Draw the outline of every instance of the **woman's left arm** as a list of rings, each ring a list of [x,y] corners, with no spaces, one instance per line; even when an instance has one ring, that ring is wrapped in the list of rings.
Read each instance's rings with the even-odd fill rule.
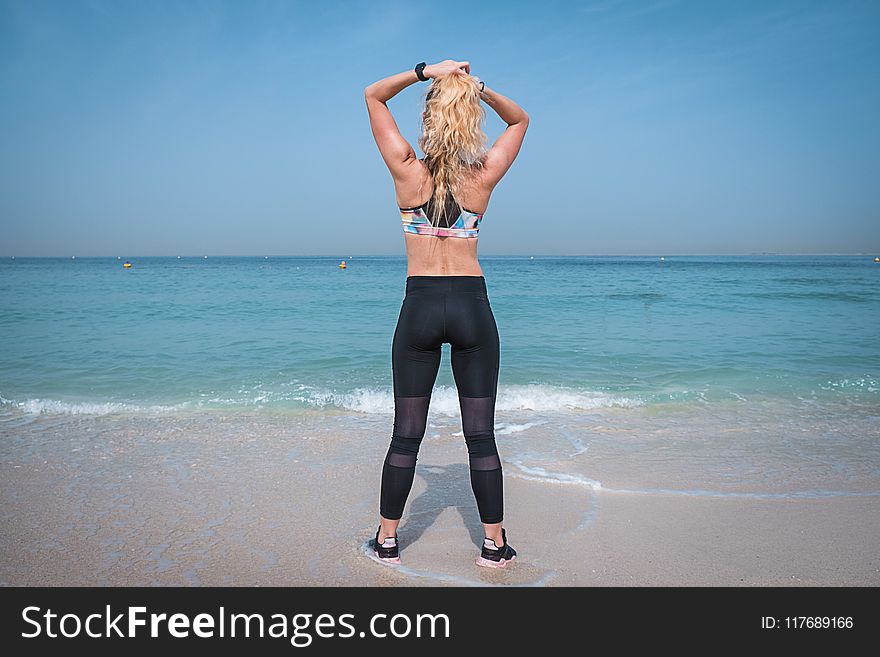
[[[419,80],[414,69],[387,77],[372,84],[365,88],[365,99],[369,115],[372,132],[383,159],[394,178],[399,178],[406,169],[408,164],[416,157],[414,150],[407,140],[403,138],[386,102],[403,90]],[[429,66],[422,72],[427,78]]]
[[[364,90],[372,131],[381,154],[392,175],[396,179],[401,177],[416,157],[414,149],[402,136],[394,119],[386,103],[401,91],[419,80],[414,69],[387,77],[368,86]],[[453,73],[468,75],[470,71],[469,61],[444,60],[443,62],[426,66],[423,70],[423,74],[427,79]]]

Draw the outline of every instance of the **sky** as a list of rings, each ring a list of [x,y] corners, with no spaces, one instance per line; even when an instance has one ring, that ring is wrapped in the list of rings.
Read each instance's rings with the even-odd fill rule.
[[[473,74],[521,105],[532,118],[519,157],[493,194],[481,225],[480,255],[836,253],[880,253],[880,1],[602,0],[579,2],[397,2],[0,0],[0,256],[277,255],[404,255],[404,239],[392,181],[372,138],[362,90],[373,81],[413,68],[419,61],[468,60]],[[416,149],[425,83],[415,83],[387,102],[402,133]],[[502,132],[505,124],[484,104],[490,145]]]

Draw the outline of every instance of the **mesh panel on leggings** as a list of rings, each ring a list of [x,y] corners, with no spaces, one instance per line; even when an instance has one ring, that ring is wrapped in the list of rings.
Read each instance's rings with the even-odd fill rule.
[[[428,408],[430,399],[429,395],[419,397],[395,397],[395,407],[394,430],[383,468],[382,475],[380,501],[380,514],[387,519],[400,519],[413,483],[418,452],[426,429]]]
[[[495,402],[493,397],[459,397],[463,432],[469,444],[469,452],[475,456],[488,456],[495,453],[494,440],[494,408]]]
[[[494,431],[494,413],[495,399],[491,397],[460,397],[460,404],[463,430],[468,450],[472,489],[475,497],[482,522],[488,524],[501,522],[503,518],[503,481],[501,464],[496,445]]]
[[[501,468],[500,457],[496,453],[495,455],[485,456],[469,456],[470,466],[471,470],[484,471],[494,470]]]
[[[399,468],[414,468],[416,463],[416,455],[410,454],[405,454],[397,453],[389,449],[386,459],[386,462],[390,465]]]
[[[395,397],[394,429],[393,434],[400,437],[421,439],[425,434],[430,396],[419,396],[417,397]]]

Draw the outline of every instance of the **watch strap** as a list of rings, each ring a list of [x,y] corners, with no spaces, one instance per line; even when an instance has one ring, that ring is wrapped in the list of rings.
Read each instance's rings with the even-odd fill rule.
[[[427,81],[430,79],[424,76],[423,71],[427,64],[426,62],[421,62],[415,66],[415,71],[419,80],[422,81]]]

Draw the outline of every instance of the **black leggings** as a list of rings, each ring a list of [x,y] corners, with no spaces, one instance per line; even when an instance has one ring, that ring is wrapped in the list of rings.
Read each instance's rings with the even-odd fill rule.
[[[392,343],[392,365],[395,408],[393,434],[383,467],[381,480],[380,513],[386,519],[400,519],[413,482],[418,451],[425,433],[430,399],[440,364],[442,343],[451,343],[451,364],[459,398],[463,431],[469,455],[470,478],[481,521],[488,524],[501,522],[503,518],[503,493],[501,464],[495,443],[494,416],[500,358],[499,336],[483,276],[407,276],[406,291]]]

